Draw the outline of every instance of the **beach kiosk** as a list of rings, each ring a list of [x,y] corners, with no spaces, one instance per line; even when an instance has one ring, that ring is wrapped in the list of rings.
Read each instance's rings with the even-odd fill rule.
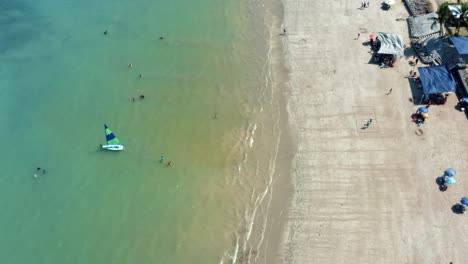
[[[398,34],[392,34],[380,32],[376,34],[376,40],[372,42],[372,49],[374,53],[373,61],[379,64],[381,68],[388,67],[392,67],[399,57],[403,56],[404,52],[404,46],[402,36]]]
[[[421,101],[431,104],[445,104],[447,96],[446,93],[452,93],[456,91],[456,83],[447,65],[437,65],[439,66],[422,67],[418,67],[420,81],[424,92],[422,96]]]

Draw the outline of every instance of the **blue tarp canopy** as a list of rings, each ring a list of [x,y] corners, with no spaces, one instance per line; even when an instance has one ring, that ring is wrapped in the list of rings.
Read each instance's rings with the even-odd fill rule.
[[[450,37],[450,39],[456,48],[459,54],[468,54],[468,37]]]
[[[439,65],[441,66],[419,67],[418,69],[420,76],[424,93],[427,97],[431,94],[436,94],[450,92],[455,92],[456,88],[456,84],[453,77],[450,72],[448,67],[445,65]]]

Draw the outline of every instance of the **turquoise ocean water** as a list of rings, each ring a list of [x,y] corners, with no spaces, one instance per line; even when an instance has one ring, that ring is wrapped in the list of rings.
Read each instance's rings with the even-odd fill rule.
[[[269,205],[280,129],[277,122],[278,106],[270,83],[269,40],[270,31],[262,10],[262,3],[255,1],[184,0],[176,1],[145,0],[123,1],[64,1],[0,0],[0,137],[2,141],[0,184],[0,262],[9,264],[44,263],[128,264],[133,263],[253,263],[259,254]],[[103,123],[108,124],[125,146],[125,151],[116,153],[99,150],[99,143],[105,143]],[[172,168],[158,162],[161,154],[173,162]],[[34,171],[38,166],[47,170],[45,174]],[[144,100],[138,99],[139,95],[146,95]]]

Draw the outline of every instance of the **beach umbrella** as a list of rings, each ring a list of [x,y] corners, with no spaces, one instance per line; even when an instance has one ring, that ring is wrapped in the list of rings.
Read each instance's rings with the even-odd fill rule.
[[[392,5],[395,4],[395,0],[384,0],[384,3],[388,5]]]
[[[419,107],[417,111],[421,113],[427,113],[430,111],[425,107]]]
[[[460,203],[465,206],[468,206],[468,197],[463,197],[462,199],[461,197]]]
[[[446,181],[444,182],[447,184],[452,184],[456,183],[456,182],[455,178],[451,177],[447,177]]]
[[[456,170],[452,168],[449,168],[444,171],[444,175],[447,176],[452,177],[456,175]]]

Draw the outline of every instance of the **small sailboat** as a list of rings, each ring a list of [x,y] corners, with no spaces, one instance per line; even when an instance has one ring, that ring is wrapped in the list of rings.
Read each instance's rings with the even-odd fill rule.
[[[105,130],[106,139],[107,143],[106,145],[102,145],[100,146],[104,149],[115,151],[119,151],[124,149],[124,146],[120,144],[120,142],[113,132],[108,127],[106,124],[104,124]]]

